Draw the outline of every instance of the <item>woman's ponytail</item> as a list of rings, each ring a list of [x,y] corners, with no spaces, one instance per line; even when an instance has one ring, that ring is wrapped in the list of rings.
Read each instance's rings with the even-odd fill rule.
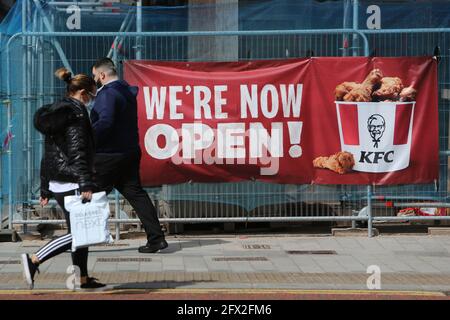
[[[55,71],[55,76],[59,79],[69,84],[72,79],[72,75],[70,71],[63,67],[64,68],[59,68],[59,69]]]
[[[67,83],[67,93],[72,94],[78,91],[83,89],[89,92],[95,92],[96,84],[93,78],[88,76],[84,74],[78,74],[72,77],[72,73],[63,67],[55,71],[55,76],[61,80]]]

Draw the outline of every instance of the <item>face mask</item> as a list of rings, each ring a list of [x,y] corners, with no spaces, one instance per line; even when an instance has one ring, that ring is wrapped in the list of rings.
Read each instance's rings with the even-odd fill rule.
[[[92,99],[91,99],[88,101],[89,102],[84,105],[90,110],[93,108],[94,104],[94,100]]]
[[[92,94],[91,92],[87,91],[87,92],[89,99],[87,103],[85,103],[85,106],[89,109],[87,110],[91,110],[93,107],[96,95]]]

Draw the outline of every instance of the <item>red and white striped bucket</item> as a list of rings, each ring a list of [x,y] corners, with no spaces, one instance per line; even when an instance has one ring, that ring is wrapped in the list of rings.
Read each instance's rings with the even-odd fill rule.
[[[346,151],[352,153],[355,159],[355,166],[352,168],[356,171],[376,173],[397,171],[407,168],[410,163],[410,156],[415,102],[348,102],[336,101],[337,112],[341,147],[342,151]]]

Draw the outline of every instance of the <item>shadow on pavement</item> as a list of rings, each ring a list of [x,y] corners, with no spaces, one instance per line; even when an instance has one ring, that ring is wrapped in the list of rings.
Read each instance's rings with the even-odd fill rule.
[[[197,239],[195,240],[179,241],[175,242],[171,241],[168,241],[169,245],[166,249],[159,251],[158,254],[168,254],[180,251],[184,249],[189,248],[204,247],[212,245],[219,245],[224,244],[229,242],[219,239]],[[139,246],[133,246],[125,248],[121,248],[119,249],[111,246],[110,249],[93,249],[96,248],[102,248],[100,247],[91,247],[91,252],[118,252],[137,251]],[[152,255],[151,253],[146,255]],[[145,243],[143,241],[142,245]]]
[[[186,286],[199,285],[199,283],[212,283],[218,281],[210,280],[204,281],[164,281],[140,282],[128,283],[108,286],[114,290],[127,290],[158,289],[173,289],[182,287]]]

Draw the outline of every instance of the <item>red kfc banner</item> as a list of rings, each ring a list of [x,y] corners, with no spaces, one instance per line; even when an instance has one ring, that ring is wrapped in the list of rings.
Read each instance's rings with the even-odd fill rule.
[[[278,183],[307,184],[401,184],[430,183],[437,179],[439,170],[438,139],[437,65],[432,57],[367,58],[363,57],[321,58],[239,62],[182,62],[126,61],[124,70],[126,82],[139,87],[138,99],[140,144],[142,149],[141,176],[144,185],[149,186],[187,182],[232,182],[250,179]]]

